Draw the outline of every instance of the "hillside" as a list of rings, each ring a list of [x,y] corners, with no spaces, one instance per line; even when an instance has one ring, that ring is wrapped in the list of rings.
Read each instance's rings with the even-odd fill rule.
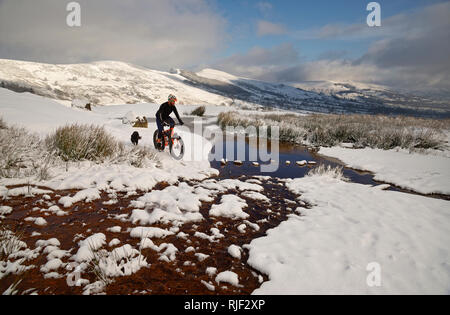
[[[153,70],[121,62],[105,61],[85,64],[57,65],[9,60],[0,60],[0,86],[18,92],[29,92],[64,102],[68,104],[74,99],[86,99],[98,105],[149,103],[163,103],[169,94],[176,94],[179,98],[180,104],[201,105],[220,105],[242,107],[251,107],[255,105],[288,110],[333,113],[396,114],[429,117],[450,117],[450,107],[447,103],[427,97],[421,97],[398,92],[380,86],[357,83],[319,82],[289,83],[279,84],[238,77],[218,70],[206,69],[196,73],[184,70],[174,70],[167,72]]]

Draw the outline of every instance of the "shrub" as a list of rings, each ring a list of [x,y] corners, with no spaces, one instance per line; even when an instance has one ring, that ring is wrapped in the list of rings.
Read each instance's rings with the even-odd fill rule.
[[[51,151],[53,151],[65,161],[79,161],[83,160],[98,161],[104,160],[113,156],[118,147],[118,142],[110,135],[106,131],[103,127],[91,125],[82,125],[74,124],[58,128],[55,133],[47,137],[46,142],[47,148]]]
[[[6,123],[4,122],[2,117],[0,117],[0,129],[6,129],[7,127]]]
[[[195,110],[191,112],[191,115],[200,116],[198,117],[203,117],[206,111],[206,107],[205,106],[201,106],[195,109]]]
[[[419,149],[443,149],[446,144],[443,130],[450,130],[449,120],[436,120],[407,117],[398,117],[362,115],[338,115],[316,114],[309,115],[277,114],[269,114],[243,118],[238,112],[228,112],[218,115],[218,123],[224,129],[228,126],[240,126],[244,127],[265,125],[270,126],[278,126],[280,130],[280,141],[296,143],[306,143],[318,146],[333,146],[344,142],[353,143],[355,147],[370,147],[384,149],[392,149],[398,147],[412,150]]]
[[[112,161],[114,163],[120,163],[127,162],[131,165],[138,168],[142,168],[146,167],[155,162],[158,162],[157,151],[153,149],[148,147],[135,146],[127,147],[121,143],[118,145],[118,149]]]
[[[33,172],[38,170],[31,164],[38,162],[46,153],[45,148],[37,135],[32,134],[26,131],[25,129],[16,127],[9,127],[2,129],[0,127],[0,176],[8,178],[33,175]]]
[[[348,180],[344,175],[343,171],[343,167],[337,166],[339,167],[333,167],[330,165],[326,166],[322,164],[317,167],[310,170],[307,175],[308,176],[312,177],[313,176],[326,176],[346,181]]]

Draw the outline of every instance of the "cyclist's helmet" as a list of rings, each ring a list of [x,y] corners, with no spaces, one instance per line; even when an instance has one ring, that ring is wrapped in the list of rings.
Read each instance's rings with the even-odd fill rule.
[[[174,103],[177,102],[177,99],[175,95],[171,94],[170,94],[168,98],[168,100],[170,103]]]

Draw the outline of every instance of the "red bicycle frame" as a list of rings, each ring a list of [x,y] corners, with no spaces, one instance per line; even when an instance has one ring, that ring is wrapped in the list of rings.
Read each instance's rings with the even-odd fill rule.
[[[171,129],[164,130],[163,134],[165,143],[165,147],[167,147],[169,144],[169,136],[170,138],[173,146],[174,142],[173,136],[174,134],[174,128],[169,128]]]

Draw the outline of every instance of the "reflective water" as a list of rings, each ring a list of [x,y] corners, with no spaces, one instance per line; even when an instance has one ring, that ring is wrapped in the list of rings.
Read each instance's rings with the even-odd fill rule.
[[[268,173],[262,172],[260,166],[255,166],[252,162],[257,162],[261,165],[268,164],[267,160],[263,161],[258,153],[257,159],[250,159],[250,155],[251,150],[257,149],[254,143],[247,138],[236,137],[232,139],[224,137],[222,145],[222,156],[227,158],[229,162],[224,166],[219,159],[211,162],[211,166],[219,170],[221,178],[236,178],[243,175],[252,176],[261,175],[282,178],[300,178],[305,176],[311,169],[320,165],[342,166],[344,175],[352,182],[369,185],[377,185],[382,184],[373,180],[374,175],[370,173],[362,172],[347,168],[340,162],[331,158],[319,155],[312,150],[304,146],[281,143],[279,145],[279,152],[278,157],[272,157],[272,163],[278,164],[276,171]],[[315,165],[298,166],[295,162],[304,160],[317,162]],[[210,156],[216,155],[217,145],[213,148]],[[241,160],[243,165],[236,165],[232,162],[236,160]],[[399,190],[394,187],[390,187],[389,190]],[[242,152],[245,147],[245,159]],[[270,145],[268,145],[270,155]],[[290,164],[285,163],[289,160]]]

